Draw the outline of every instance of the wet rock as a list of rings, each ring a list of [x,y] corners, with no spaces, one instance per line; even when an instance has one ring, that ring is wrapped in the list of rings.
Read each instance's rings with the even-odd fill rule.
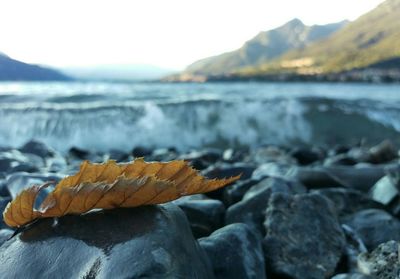
[[[68,152],[69,155],[76,158],[84,160],[89,158],[91,154],[89,151],[76,147],[71,147]]]
[[[207,199],[180,199],[173,202],[177,205],[184,211],[188,219],[194,236],[198,238],[210,235],[213,231],[219,228],[223,225],[225,211],[225,207],[223,203],[219,200]]]
[[[326,197],[332,201],[337,212],[340,217],[346,216],[354,213],[364,209],[373,208],[383,209],[383,205],[374,201],[369,199],[367,195],[357,190],[345,188],[330,188],[314,190],[311,192],[320,194]]]
[[[252,164],[241,163],[237,163],[235,164],[217,164],[203,171],[202,174],[207,177],[211,179],[216,178],[220,179],[223,178],[235,176],[241,174],[241,180],[249,179],[256,168],[256,166]]]
[[[8,229],[0,229],[0,246],[5,242],[12,236],[14,232],[12,230]]]
[[[331,278],[332,279],[373,279],[375,278],[367,275],[366,275],[358,273],[348,273],[346,274],[339,274]]]
[[[345,185],[350,188],[353,188],[361,191],[366,192],[382,177],[385,175],[386,167],[382,166],[369,166],[351,167],[347,167],[343,166],[341,167],[334,167],[328,168],[328,172],[335,177]]]
[[[340,154],[335,156],[327,158],[324,162],[324,166],[353,166],[357,164],[358,163],[355,159],[351,157],[346,154]]]
[[[148,156],[152,154],[152,149],[144,147],[145,146],[138,146],[134,148],[131,153],[132,153],[132,156],[138,158]]]
[[[133,279],[146,278],[214,278],[207,256],[192,236],[187,220],[181,210],[173,204],[92,212],[79,216],[66,216],[57,220],[53,219],[43,219],[4,243],[0,248],[0,274],[5,278],[25,278],[28,273],[30,278],[116,278],[129,278]]]
[[[398,156],[398,151],[390,140],[386,140],[373,147],[369,150],[370,158],[369,157],[369,162],[376,164],[380,164],[389,162],[397,158]]]
[[[264,213],[268,205],[269,199],[272,193],[285,193],[290,194],[303,193],[307,190],[303,186],[295,182],[288,181],[280,178],[267,178],[252,186],[246,193],[241,201],[231,206],[227,209],[225,221],[226,224],[237,223],[243,223],[247,224],[252,228],[258,231],[260,235],[264,235],[264,229],[263,225],[264,219]]]
[[[364,253],[359,256],[358,265],[361,272],[365,274],[370,275],[376,279],[396,279],[400,278],[400,267],[399,254],[400,246],[398,242],[394,241],[389,241],[378,246],[375,250],[370,253]]]
[[[276,163],[270,162],[272,163],[266,163],[259,166],[256,169],[253,173],[252,176],[253,179],[261,179],[270,176],[275,177],[279,177],[283,178],[287,175],[288,171],[292,169],[292,166],[287,164]]]
[[[357,272],[358,270],[358,255],[361,253],[367,252],[367,249],[362,239],[352,228],[347,225],[343,224],[342,228],[346,238],[345,257],[341,260],[347,262],[343,263],[342,261],[342,268],[344,268],[343,272],[344,271]]]
[[[383,177],[387,168],[391,168],[391,166],[366,166],[360,167],[338,166],[330,167],[295,167],[288,171],[287,176],[292,178],[297,179],[307,187],[310,188],[344,187],[357,189],[366,193],[381,177]]]
[[[222,157],[223,161],[231,163],[242,161],[244,161],[248,155],[249,153],[249,152],[248,148],[234,149],[231,148],[224,150]]]
[[[55,153],[54,150],[49,147],[43,143],[35,140],[31,140],[21,147],[19,150],[24,153],[27,153],[36,155],[42,158],[52,157]]]
[[[104,154],[99,153],[91,152],[88,150],[83,149],[75,147],[72,147],[68,152],[67,159],[69,164],[75,165],[78,166],[82,163],[83,160],[88,160],[92,162],[99,163],[100,163],[104,162]]]
[[[198,151],[193,151],[189,153],[185,154],[179,156],[178,159],[184,160],[189,162],[195,169],[200,170],[206,169],[208,167],[221,159],[222,155],[222,154],[221,150],[208,148],[209,149],[205,149]]]
[[[295,158],[300,165],[309,165],[317,161],[321,160],[324,156],[323,152],[314,148],[295,148],[291,153],[290,151],[290,155]]]
[[[207,253],[211,261],[216,279],[261,279],[266,278],[265,271],[261,240],[258,235],[253,232],[251,228],[244,224],[240,223],[236,223],[224,227],[216,231],[209,237],[198,239],[201,246]]]
[[[63,157],[59,155],[55,155],[55,156],[46,160],[47,164],[47,170],[50,172],[55,172],[53,173],[61,172],[65,171],[67,168],[67,160]]]
[[[28,163],[21,163],[14,167],[13,167],[10,173],[19,172],[31,172],[29,173],[39,172],[39,168]]]
[[[180,160],[181,159],[189,161],[196,160],[200,160],[204,161],[208,163],[214,163],[220,160],[222,156],[222,152],[218,149],[215,149],[210,148],[206,149],[203,149],[199,151],[193,151],[187,154],[184,154],[180,156]]]
[[[0,197],[0,213],[2,213],[6,207],[7,205],[11,200],[11,198],[9,197]],[[3,216],[1,214],[0,221],[0,229],[5,228],[7,227],[3,220]]]
[[[370,160],[370,154],[368,149],[361,147],[356,147],[351,149],[347,152],[347,155],[352,158],[356,161],[360,163],[363,162],[369,162]]]
[[[399,197],[400,191],[399,193],[400,185],[400,174],[391,174],[383,177],[372,187],[369,193],[370,197],[375,201],[379,202],[385,205],[389,205],[392,202],[397,198]]]
[[[0,146],[0,152],[7,152],[13,150],[13,148],[8,146]]]
[[[210,199],[204,194],[196,194],[192,195],[184,196],[176,200],[172,201],[174,203],[178,204],[182,202],[197,200],[203,200]]]
[[[0,197],[9,197],[10,195],[6,182],[6,180],[0,180]]]
[[[8,189],[10,194],[13,199],[24,189],[28,188],[34,185],[40,185],[44,183],[52,181],[56,183],[63,178],[59,175],[50,173],[44,174],[33,174],[22,172],[18,172],[20,173],[15,173],[9,176],[6,182]],[[40,200],[45,197],[47,192],[48,192],[52,189],[50,187],[45,189],[39,193],[38,200]]]
[[[19,171],[32,172],[37,172],[41,168],[45,166],[43,159],[33,154],[23,154],[16,150],[11,150],[11,151],[0,153],[0,172],[6,173],[11,173]]]
[[[351,148],[350,146],[342,145],[337,145],[333,147],[328,153],[329,156],[332,156],[341,154],[349,152]]]
[[[105,160],[114,160],[118,162],[122,162],[129,161],[130,157],[130,155],[129,154],[124,152],[125,151],[117,150],[111,150],[106,156]]]
[[[257,149],[252,155],[253,160],[258,164],[262,164],[272,162],[278,163],[295,165],[297,161],[284,150],[283,149],[276,146],[268,146],[266,147]]]
[[[317,194],[304,194],[291,196],[287,194],[275,193],[271,197],[266,213],[266,217],[264,225],[267,233],[263,242],[264,254],[266,259],[267,271],[269,271],[274,275],[286,276],[290,278],[299,279],[307,278],[312,279],[320,279],[327,278],[333,274],[342,254],[345,243],[345,238],[330,201],[321,195]]]
[[[293,167],[288,171],[286,176],[292,179],[300,181],[304,185],[308,188],[313,189],[317,188],[340,187],[345,187],[344,183],[334,176],[328,171],[324,168],[320,167]]]
[[[388,175],[387,175],[380,179],[370,190],[369,195],[372,199],[388,207],[394,215],[399,216],[400,214],[400,173],[393,173]]]
[[[242,163],[230,164],[223,163],[225,164],[215,164],[206,169],[201,172],[204,176],[210,179],[214,179],[215,178],[219,179],[236,176],[241,174],[240,180],[245,180],[250,178],[253,172],[257,168],[251,164]],[[223,196],[224,189],[222,188],[215,191],[206,194],[211,198],[222,200]]]
[[[374,249],[380,244],[386,242],[390,240],[400,240],[400,222],[394,217],[388,213],[382,210],[378,209],[367,209],[358,212],[343,219],[343,222],[352,228],[362,239],[366,246],[370,250]]]
[[[260,182],[263,179],[248,179],[246,180],[241,180],[235,183],[234,184],[224,188],[223,197],[223,201],[225,205],[229,206],[236,203],[240,201],[248,190],[254,185]]]
[[[0,172],[2,173],[6,173],[12,168],[12,164],[15,160],[11,159],[13,158],[8,158],[1,154],[0,157]]]
[[[149,161],[169,161],[174,160],[179,156],[174,148],[161,148],[159,149],[155,149],[150,156],[148,156],[145,158]]]
[[[222,157],[223,160],[227,162],[234,162],[237,160],[234,160],[234,156],[235,150],[230,148],[225,150],[224,151]]]

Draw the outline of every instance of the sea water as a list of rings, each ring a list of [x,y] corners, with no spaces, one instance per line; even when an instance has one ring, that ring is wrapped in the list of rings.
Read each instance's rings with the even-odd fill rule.
[[[182,151],[203,146],[213,146],[223,148],[235,146],[258,146],[266,144],[290,145],[296,143],[325,145],[355,143],[363,139],[372,144],[388,138],[396,143],[400,143],[400,84],[291,83],[210,83],[198,84],[192,83],[180,84],[143,82],[127,83],[97,82],[1,82],[0,87],[0,146],[8,146],[17,147],[32,139],[40,140],[60,151],[65,151],[74,146],[91,150],[106,151],[115,149],[127,151],[138,145],[155,148],[174,147]]]

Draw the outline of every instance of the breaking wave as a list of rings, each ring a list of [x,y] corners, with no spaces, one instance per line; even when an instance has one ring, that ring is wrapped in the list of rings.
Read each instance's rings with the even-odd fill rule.
[[[64,96],[48,96],[44,102],[33,102],[30,96],[6,94],[0,95],[0,146],[18,146],[33,138],[40,140],[61,151],[65,151],[74,146],[92,150],[106,151],[112,149],[129,150],[138,145],[153,147],[175,147],[182,150],[204,146],[226,147],[243,145],[256,146],[269,143],[286,145],[294,143],[333,144],[356,142],[363,138],[373,142],[388,138],[398,142],[400,131],[400,102],[386,102],[368,99],[335,99],[316,96],[308,97],[288,97],[260,98],[240,97],[226,98],[217,94],[207,98],[203,95],[197,99],[176,100],[161,94],[151,97],[129,96],[114,98],[97,93],[95,95],[75,94]]]

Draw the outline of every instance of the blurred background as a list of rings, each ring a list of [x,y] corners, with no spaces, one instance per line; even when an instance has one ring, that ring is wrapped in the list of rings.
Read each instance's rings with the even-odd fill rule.
[[[366,143],[372,145],[388,139],[398,146],[400,138],[400,0],[340,0],[224,1],[191,1],[171,0],[129,1],[3,0],[0,5],[0,147],[19,147],[33,138],[61,152],[66,152],[72,148],[104,152],[112,150],[129,151],[138,146],[149,148],[175,148],[181,151],[210,147],[221,148],[258,147],[269,144],[329,146]]]

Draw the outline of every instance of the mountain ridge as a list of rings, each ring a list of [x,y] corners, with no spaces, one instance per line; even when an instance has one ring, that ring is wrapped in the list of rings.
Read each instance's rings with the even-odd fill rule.
[[[189,66],[179,75],[171,76],[164,79],[166,81],[218,81],[241,80],[281,80],[286,81],[290,80],[347,81],[400,81],[400,0],[387,0],[352,22],[342,23],[341,27],[329,32],[329,24],[325,26],[328,30],[326,37],[319,35],[316,39],[300,20],[295,19],[275,29],[261,32],[255,37],[247,42],[238,50],[197,61]],[[257,43],[263,46],[274,45],[279,51],[274,53],[266,48],[259,47],[256,59],[247,63],[242,63],[240,51],[246,53],[247,46],[251,46],[256,41],[256,47],[251,48],[257,53]],[[273,36],[277,33],[282,36]],[[309,38],[302,41],[301,38]],[[281,40],[283,36],[285,40]]]
[[[280,56],[289,50],[296,48],[304,47],[310,43],[325,38],[345,25],[348,21],[343,21],[325,25],[315,25],[307,26],[300,20],[296,18],[274,29],[260,32],[253,38],[245,43],[242,47],[236,50],[200,60],[188,66],[185,70],[186,73],[197,74],[224,74],[228,72],[233,72],[244,67],[254,65],[259,65],[265,62]]]
[[[383,60],[393,58],[400,56],[400,0],[387,0],[349,24],[339,31],[321,42],[312,44],[307,48],[301,50],[297,50],[287,54],[282,59],[300,59],[308,57],[314,60],[312,67],[319,67],[322,72],[338,72],[350,70],[357,68],[363,68]]]
[[[31,64],[25,63],[14,59],[1,52],[0,53],[0,81],[66,81],[71,80],[71,78],[54,69],[42,66]]]

